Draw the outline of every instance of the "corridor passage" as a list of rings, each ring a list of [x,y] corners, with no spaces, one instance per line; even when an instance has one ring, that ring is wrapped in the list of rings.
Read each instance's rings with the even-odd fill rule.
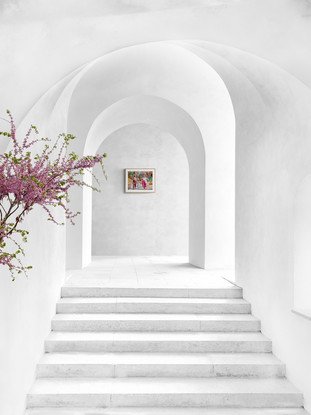
[[[140,287],[177,288],[229,288],[233,286],[221,276],[231,280],[234,279],[232,270],[204,270],[188,264],[188,258],[180,256],[134,256],[132,257],[93,257],[92,263],[87,267],[79,271],[68,272],[68,279],[65,285],[67,287],[91,286],[136,288]]]

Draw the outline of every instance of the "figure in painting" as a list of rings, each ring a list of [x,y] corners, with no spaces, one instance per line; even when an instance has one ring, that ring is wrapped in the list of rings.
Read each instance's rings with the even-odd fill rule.
[[[145,174],[142,178],[142,186],[144,190],[146,190],[147,184],[148,180],[147,182],[147,178]]]
[[[136,173],[133,178],[132,184],[133,188],[133,190],[135,190],[137,186],[137,178]]]

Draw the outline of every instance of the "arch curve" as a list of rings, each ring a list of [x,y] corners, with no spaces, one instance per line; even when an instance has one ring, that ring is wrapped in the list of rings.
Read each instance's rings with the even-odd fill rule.
[[[151,96],[139,95],[126,98],[115,103],[99,114],[92,124],[85,142],[84,154],[94,154],[107,137],[117,130],[128,125],[141,123],[156,126],[162,130],[170,133],[179,141],[185,152],[188,160],[190,177],[189,212],[189,257],[191,263],[200,266],[204,265],[205,242],[204,238],[205,220],[204,202],[205,198],[205,150],[202,136],[196,123],[186,112],[176,105],[162,98]],[[83,227],[83,244],[82,250],[84,258],[82,262],[89,263],[91,255],[91,233],[92,211],[91,197],[89,188],[83,188]],[[69,233],[67,249],[73,246],[73,238]],[[201,182],[202,188],[196,185]]]
[[[58,130],[69,131],[81,139],[74,141],[74,151],[80,154],[88,148],[87,137],[91,137],[101,114],[105,117],[107,124],[112,123],[117,109],[119,117],[125,116],[121,111],[132,114],[133,120],[127,119],[127,123],[137,122],[138,107],[144,115],[145,121],[174,134],[182,144],[193,167],[191,175],[200,179],[190,181],[191,216],[196,217],[191,226],[190,260],[193,265],[206,268],[234,268],[235,220],[235,115],[230,95],[224,82],[214,67],[193,50],[182,45],[164,41],[137,45],[117,50],[97,59],[82,67],[43,97],[41,104],[53,109],[45,123],[46,134],[55,134]],[[79,217],[74,228],[67,227],[68,240],[67,247],[68,268],[78,268],[85,264],[90,257],[90,249],[89,238],[83,238],[83,230],[88,228],[86,214],[83,219]],[[73,209],[81,211],[87,207],[78,191],[73,191],[71,198]],[[191,124],[191,132],[186,137],[184,133]],[[149,114],[141,109],[144,103],[149,110]],[[174,115],[169,119],[165,114],[165,110]],[[131,106],[136,109],[136,117],[131,111]],[[183,131],[183,125],[187,123],[187,128]]]

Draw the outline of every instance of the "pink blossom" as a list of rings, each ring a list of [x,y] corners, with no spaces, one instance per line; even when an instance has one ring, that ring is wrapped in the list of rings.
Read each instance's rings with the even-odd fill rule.
[[[57,224],[50,208],[60,206],[65,211],[65,217],[74,224],[73,220],[80,212],[72,212],[67,206],[69,189],[74,186],[88,186],[95,190],[99,190],[83,182],[83,174],[86,170],[90,171],[97,163],[101,164],[104,174],[103,159],[107,154],[101,155],[79,157],[73,152],[68,153],[70,142],[76,138],[70,134],[60,134],[52,146],[50,139],[30,139],[32,131],[38,134],[36,126],[31,126],[22,141],[17,140],[15,124],[11,113],[8,111],[10,126],[10,132],[0,132],[0,134],[10,137],[12,141],[12,149],[7,153],[0,155],[0,264],[8,266],[14,280],[14,272],[21,273],[32,267],[24,267],[19,258],[19,254],[24,254],[22,247],[16,240],[17,235],[22,238],[22,242],[26,242],[28,232],[19,228],[19,224],[35,205],[40,205],[48,213],[48,219]],[[45,142],[44,149],[38,154],[33,155],[30,150],[38,142]],[[4,251],[8,238],[16,244],[16,251],[9,253]]]

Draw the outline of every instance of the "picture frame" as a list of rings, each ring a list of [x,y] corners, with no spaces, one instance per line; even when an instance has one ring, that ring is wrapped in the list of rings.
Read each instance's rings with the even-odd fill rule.
[[[156,189],[156,168],[125,168],[125,193],[155,193]]]

